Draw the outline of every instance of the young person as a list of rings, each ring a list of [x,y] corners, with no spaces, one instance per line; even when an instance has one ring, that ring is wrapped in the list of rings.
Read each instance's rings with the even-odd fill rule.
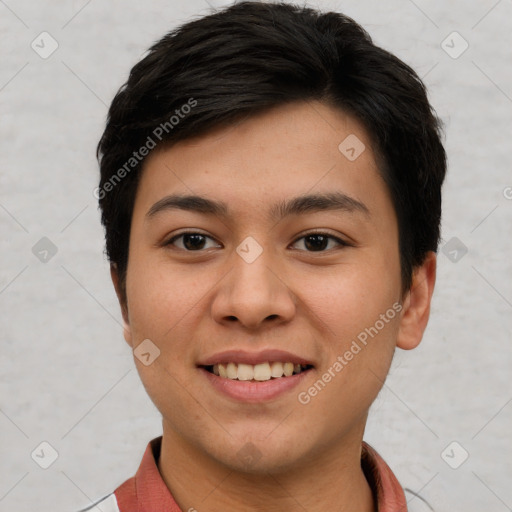
[[[393,512],[430,509],[418,497],[408,503],[400,483],[377,451],[362,440],[368,413],[386,378],[396,348],[415,349],[427,325],[436,272],[436,253],[440,234],[441,188],[447,168],[438,119],[429,103],[423,83],[409,66],[374,44],[363,28],[345,15],[286,4],[242,2],[183,25],[160,39],[134,68],[111,104],[105,131],[97,148],[102,177],[97,190],[113,280],[125,323],[124,332],[145,389],[163,416],[163,435],[148,444],[138,472],[95,506],[101,511],[283,511]]]

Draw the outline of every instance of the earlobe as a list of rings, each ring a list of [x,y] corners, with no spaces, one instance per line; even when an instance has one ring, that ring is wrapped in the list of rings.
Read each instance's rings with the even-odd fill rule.
[[[124,295],[121,289],[119,274],[117,264],[112,262],[110,265],[110,271],[111,277],[120,306],[123,320],[123,335],[127,343],[132,347],[132,339],[129,319],[127,303]]]
[[[405,350],[409,350],[417,347],[421,341],[428,322],[430,311],[430,306],[436,278],[436,252],[430,251],[427,255],[422,265],[414,269],[412,284],[404,300],[402,313],[397,340],[397,346]]]

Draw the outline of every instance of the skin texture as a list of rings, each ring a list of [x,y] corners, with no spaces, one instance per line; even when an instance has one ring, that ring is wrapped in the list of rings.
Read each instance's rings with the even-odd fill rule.
[[[131,230],[126,285],[127,303],[121,297],[116,267],[112,265],[112,278],[122,307],[126,342],[134,348],[148,338],[162,351],[149,367],[134,359],[147,392],[163,416],[163,444],[158,468],[182,510],[216,511],[225,510],[270,511],[327,510],[368,512],[376,509],[360,464],[361,443],[369,408],[383,385],[396,347],[410,350],[419,344],[426,326],[435,279],[436,256],[429,252],[423,265],[415,269],[411,290],[402,297],[401,290],[397,219],[386,185],[378,173],[370,139],[361,124],[343,112],[319,102],[301,102],[282,106],[249,118],[239,124],[175,144],[172,148],[154,150],[146,160],[135,202]],[[313,362],[314,366],[300,386],[272,400],[258,404],[240,403],[217,392],[196,366],[199,361],[218,352],[235,348],[253,352],[269,348],[284,349]],[[275,221],[267,217],[271,205],[298,195],[339,191],[365,204],[369,212],[341,211],[308,212]],[[371,326],[396,303],[403,307],[306,406],[297,400],[298,392],[306,391],[346,352],[357,335]],[[226,202],[231,212],[225,217],[174,209],[146,218],[151,206],[170,193],[194,194]],[[349,134],[355,134],[367,147],[355,161],[349,161],[337,148]],[[348,243],[345,247],[331,238],[326,248],[316,251],[302,238],[311,231],[329,234]],[[264,250],[250,265],[235,250],[250,235]],[[165,246],[172,237],[186,230],[206,235],[203,248],[187,251],[183,237]],[[250,464],[238,454],[242,449],[254,455]]]

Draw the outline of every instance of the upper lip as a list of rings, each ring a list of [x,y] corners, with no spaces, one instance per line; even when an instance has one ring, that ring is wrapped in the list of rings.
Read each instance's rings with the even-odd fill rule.
[[[230,362],[254,365],[269,362],[291,362],[295,364],[308,365],[314,365],[311,361],[293,353],[286,351],[275,349],[267,349],[256,352],[249,352],[245,350],[230,350],[216,353],[200,361],[197,366],[209,366],[221,363],[228,363]]]

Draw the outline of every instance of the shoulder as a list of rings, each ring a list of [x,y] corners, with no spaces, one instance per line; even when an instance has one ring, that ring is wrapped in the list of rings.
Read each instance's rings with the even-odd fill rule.
[[[114,492],[105,497],[95,503],[94,503],[87,508],[83,509],[77,512],[120,512]]]

